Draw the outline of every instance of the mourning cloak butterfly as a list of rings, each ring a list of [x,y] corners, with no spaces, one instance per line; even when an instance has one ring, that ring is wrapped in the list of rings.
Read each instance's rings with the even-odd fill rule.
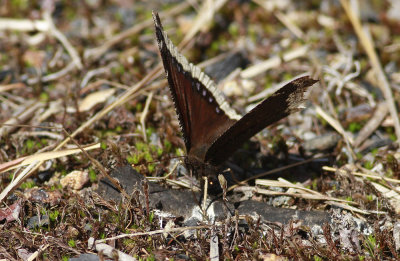
[[[304,91],[318,81],[312,79],[308,76],[301,77],[290,82],[259,104],[252,110],[242,117],[231,108],[217,88],[214,82],[196,66],[189,62],[177,49],[168,38],[162,27],[160,19],[157,13],[153,13],[157,40],[167,78],[182,132],[187,154],[186,163],[191,170],[202,175],[211,175],[213,171],[233,154],[242,144],[264,128],[298,110],[298,105],[304,101]]]

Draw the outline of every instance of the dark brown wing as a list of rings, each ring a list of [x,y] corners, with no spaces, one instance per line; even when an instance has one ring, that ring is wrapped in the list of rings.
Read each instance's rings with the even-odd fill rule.
[[[223,97],[218,91],[212,80],[197,67],[187,61],[185,57],[179,53],[177,49],[168,38],[163,29],[158,15],[153,13],[157,39],[161,55],[168,80],[170,89],[183,134],[184,139],[187,152],[189,156],[193,156],[204,162],[205,155],[212,143],[219,137],[240,118],[229,106]]]
[[[242,144],[264,128],[298,110],[298,105],[304,101],[304,92],[317,81],[307,76],[303,76],[290,82],[266,99],[245,115],[218,138],[216,139],[207,152],[205,161],[214,165],[218,165],[222,163],[238,149]]]

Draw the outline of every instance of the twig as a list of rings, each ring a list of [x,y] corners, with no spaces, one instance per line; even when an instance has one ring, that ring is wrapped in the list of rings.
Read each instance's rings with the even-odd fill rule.
[[[81,82],[80,87],[83,88],[87,85],[91,78],[97,75],[110,72],[112,68],[119,66],[120,65],[116,62],[113,62],[103,67],[97,68],[93,70],[88,71],[83,78]]]
[[[200,229],[209,228],[212,226],[210,225],[204,225],[200,226],[190,226],[186,227],[170,228],[145,232],[140,232],[128,234],[123,234],[116,236],[100,240],[96,240],[95,243],[103,243],[111,240],[115,240],[123,238],[131,237],[144,236],[148,236],[158,234],[168,233],[181,232],[189,230],[193,230]]]
[[[364,126],[359,132],[357,137],[354,142],[354,147],[357,147],[356,148],[376,130],[384,119],[387,114],[388,110],[388,105],[384,102],[380,103],[379,103],[375,111],[373,116]]]
[[[394,126],[397,138],[398,143],[400,140],[400,122],[396,107],[390,86],[382,68],[381,64],[375,51],[374,45],[371,39],[367,35],[363,29],[360,21],[351,7],[348,0],[340,0],[341,3],[344,9],[352,24],[357,35],[360,40],[360,43],[364,48],[370,60],[375,73],[377,78],[381,83],[379,86],[381,89],[386,100],[392,118],[394,123]]]
[[[72,62],[70,63],[62,69],[54,73],[46,75],[46,76],[39,78],[40,77],[28,79],[27,82],[30,86],[31,85],[38,83],[39,81],[42,82],[47,82],[55,80],[61,77],[66,75],[75,68],[75,64],[76,63]]]
[[[26,85],[23,83],[18,82],[20,83],[15,83],[3,85],[0,85],[0,93],[3,92],[9,91],[14,89],[21,88],[26,88]]]
[[[43,14],[44,19],[48,22],[49,28],[49,32],[56,38],[60,41],[70,55],[75,65],[78,69],[82,69],[83,66],[80,58],[77,51],[75,49],[70,43],[66,37],[56,28],[53,22],[50,12],[46,11]]]

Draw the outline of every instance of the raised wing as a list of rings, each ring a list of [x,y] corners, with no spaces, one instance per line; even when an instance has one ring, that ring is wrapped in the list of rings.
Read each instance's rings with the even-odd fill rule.
[[[193,156],[204,162],[206,153],[213,142],[238,120],[241,118],[227,103],[212,80],[197,67],[187,61],[185,57],[179,53],[177,49],[168,38],[162,27],[158,14],[153,13],[158,44],[163,62],[173,100],[183,134],[185,144],[188,156]]]

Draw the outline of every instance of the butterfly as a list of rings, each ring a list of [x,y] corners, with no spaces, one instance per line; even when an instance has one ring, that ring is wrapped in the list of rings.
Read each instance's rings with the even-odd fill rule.
[[[306,76],[298,78],[288,83],[263,101],[242,117],[231,108],[212,80],[196,66],[189,62],[178,50],[169,39],[164,31],[158,13],[153,13],[157,41],[172,97],[182,132],[187,155],[185,163],[191,170],[204,176],[215,176],[219,166],[225,161],[248,140],[263,129],[292,113],[300,110],[299,105],[305,101],[304,94],[307,89],[318,81]]]

